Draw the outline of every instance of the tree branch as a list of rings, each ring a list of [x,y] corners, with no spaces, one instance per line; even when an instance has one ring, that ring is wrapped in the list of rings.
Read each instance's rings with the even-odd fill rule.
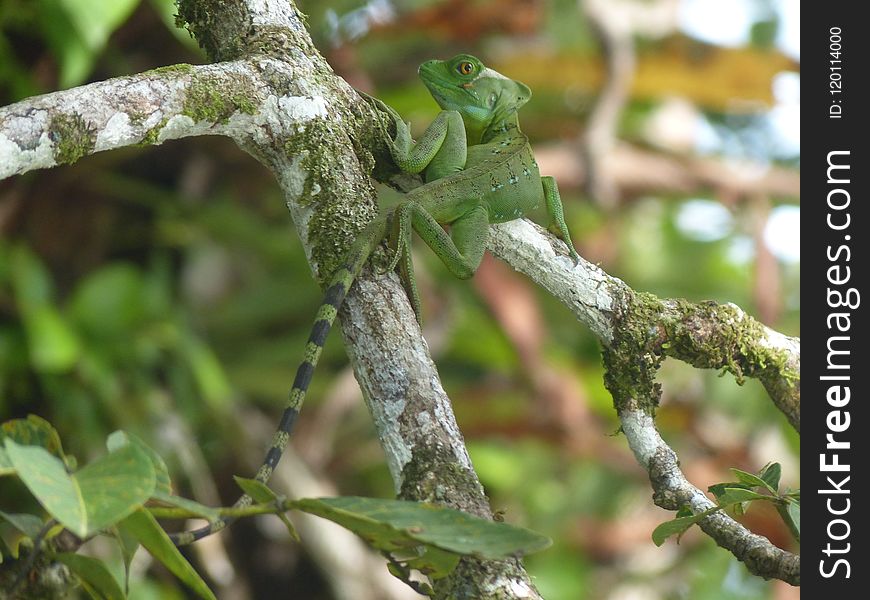
[[[201,135],[223,135],[242,140],[265,128],[300,129],[313,119],[327,115],[328,106],[323,96],[312,94],[303,81],[294,86],[275,86],[275,78],[293,79],[292,65],[264,57],[256,61],[242,61],[200,66],[181,64],[34,97],[0,109],[0,179],[32,170],[73,163],[86,155],[133,145],[159,144],[168,140]]]
[[[602,46],[606,75],[604,84],[587,123],[587,129],[581,141],[582,152],[587,164],[587,187],[590,196],[603,206],[611,208],[616,205],[618,194],[612,175],[607,171],[603,158],[609,154],[616,143],[616,132],[618,121],[628,97],[636,63],[633,38],[634,33],[625,19],[625,15],[613,9],[613,5],[600,0],[592,0],[582,5],[592,31]]]
[[[761,194],[786,202],[794,202],[800,195],[800,174],[795,170],[773,165],[763,165],[749,161],[741,162],[714,157],[685,156],[661,151],[650,151],[620,140],[606,153],[598,157],[623,200],[654,194],[665,196],[683,196],[712,190],[724,199],[735,201]],[[557,177],[561,189],[577,189],[588,185],[589,165],[573,141],[535,145],[535,154],[542,171]]]
[[[663,359],[668,355],[700,368],[718,368],[732,372],[740,384],[744,376],[759,378],[775,403],[799,432],[800,424],[800,340],[780,334],[758,323],[733,304],[721,305],[709,302],[695,304],[682,300],[661,300],[651,295],[633,291],[625,283],[584,260],[575,266],[564,246],[531,222],[520,220],[494,226],[489,248],[493,253],[533,279],[564,303],[599,339],[604,347],[605,383],[612,395],[622,428],[639,463],[648,471],[656,504],[672,511],[687,505],[697,514],[716,505],[688,481],[679,469],[676,455],[659,436],[653,417],[660,395],[660,386],[653,380]],[[703,531],[745,563],[752,573],[765,577],[775,577],[797,586],[800,581],[800,557],[773,546],[768,540],[749,531],[721,511],[705,518],[700,524]]]
[[[395,275],[375,279],[366,277],[359,280],[346,300],[342,313],[343,330],[349,354],[384,450],[397,493],[401,498],[447,505],[486,519],[492,518],[488,501],[468,455],[451,406],[405,293]],[[464,558],[452,576],[434,583],[439,598],[540,598],[518,560],[492,561]]]
[[[639,463],[648,471],[654,492],[654,500],[657,505],[668,510],[678,510],[683,506],[689,506],[695,515],[716,506],[703,492],[688,482],[679,467],[676,453],[661,438],[655,426],[653,418],[643,410],[627,408],[619,412],[622,428]],[[720,510],[708,516],[699,523],[702,530],[715,540],[718,545],[731,551],[752,573],[767,578],[777,578],[794,585],[800,585],[800,557],[775,547],[765,538],[752,533]]]
[[[519,220],[493,226],[489,248],[491,252],[531,278],[564,304],[587,326],[606,348],[615,348],[629,339],[637,344],[635,350],[678,359],[700,368],[724,369],[734,374],[741,383],[744,376],[758,378],[764,385],[774,402],[798,432],[800,428],[800,339],[783,335],[759,323],[732,304],[720,305],[710,302],[695,304],[677,299],[661,300],[651,295],[636,292],[623,282],[583,259],[574,266],[563,244],[529,221]]]

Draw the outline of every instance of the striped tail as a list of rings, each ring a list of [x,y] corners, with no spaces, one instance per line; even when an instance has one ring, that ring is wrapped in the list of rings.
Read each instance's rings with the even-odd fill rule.
[[[304,359],[298,367],[288,402],[263,463],[254,479],[264,484],[268,483],[288,443],[294,422],[301,409],[315,369],[318,363],[324,344],[347,293],[373,250],[384,237],[386,230],[386,219],[380,218],[374,221],[357,239],[351,247],[343,265],[334,272],[317,313],[306,346]],[[169,535],[173,542],[179,546],[189,544],[220,531],[236,520],[230,517],[214,521],[199,529]],[[253,501],[249,495],[245,494],[234,503],[234,509],[251,505]]]

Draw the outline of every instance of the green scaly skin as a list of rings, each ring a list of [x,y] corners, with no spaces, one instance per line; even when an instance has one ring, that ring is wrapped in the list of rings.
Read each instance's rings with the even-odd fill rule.
[[[353,244],[342,266],[333,274],[320,307],[279,426],[256,479],[265,484],[269,480],[287,444],[293,423],[301,408],[324,343],[343,300],[370,255],[389,232],[389,246],[393,252],[389,270],[398,266],[404,287],[419,319],[420,305],[410,254],[411,231],[415,230],[455,276],[464,279],[472,276],[481,262],[487,243],[489,224],[518,219],[545,204],[552,227],[566,243],[574,261],[580,260],[570,240],[555,179],[541,176],[527,138],[520,130],[516,111],[532,96],[529,88],[484,66],[476,57],[461,54],[447,61],[429,61],[420,66],[419,75],[442,110],[415,145],[407,125],[393,109],[376,99],[363,95],[367,100],[391,115],[398,131],[389,148],[394,161],[404,172],[423,173],[425,184],[408,192],[394,210],[370,224]],[[214,522],[199,530],[174,535],[176,544],[191,543],[221,529],[231,522],[227,519]],[[251,505],[251,498],[245,494],[234,506],[239,507]],[[448,234],[441,225],[451,226]]]
[[[422,80],[443,110],[414,146],[408,127],[394,111],[380,101],[372,100],[392,115],[397,127],[397,135],[391,146],[392,158],[402,170],[413,173],[423,172],[426,184],[409,192],[393,212],[391,242],[394,253],[390,269],[398,264],[406,290],[419,318],[420,305],[410,257],[411,230],[415,230],[455,276],[462,279],[471,277],[480,265],[487,243],[489,225],[521,218],[544,204],[550,217],[550,228],[564,240],[575,263],[580,260],[570,239],[556,182],[553,178],[541,176],[528,139],[519,128],[517,110],[532,97],[529,88],[490,69],[473,56],[461,54],[447,61],[428,61],[418,69]],[[447,234],[441,225],[451,226]]]

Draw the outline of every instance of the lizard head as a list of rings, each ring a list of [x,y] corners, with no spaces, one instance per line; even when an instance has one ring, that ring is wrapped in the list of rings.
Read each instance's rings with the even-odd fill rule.
[[[482,133],[493,124],[506,120],[515,114],[519,108],[527,102],[531,96],[531,90],[522,83],[508,78],[483,64],[479,59],[467,54],[460,54],[448,60],[431,60],[422,64],[419,69],[419,75],[435,100],[443,110],[454,110],[460,113],[469,133]]]

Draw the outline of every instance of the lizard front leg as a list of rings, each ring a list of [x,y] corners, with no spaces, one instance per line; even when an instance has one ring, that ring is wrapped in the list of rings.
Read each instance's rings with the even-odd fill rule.
[[[391,146],[391,154],[397,165],[404,171],[411,173],[424,172],[424,179],[429,182],[460,171],[465,168],[467,157],[467,150],[465,128],[461,117],[457,111],[441,111],[416,143],[412,142],[408,126],[402,121],[397,121],[397,134]]]
[[[396,128],[396,136],[389,141],[389,150],[396,165],[403,171],[415,174],[425,171],[425,180],[428,182],[459,171],[465,167],[467,156],[467,144],[465,128],[460,113],[451,110],[441,111],[416,143],[411,137],[409,126],[394,109],[379,99],[360,93],[368,102],[392,117]]]

